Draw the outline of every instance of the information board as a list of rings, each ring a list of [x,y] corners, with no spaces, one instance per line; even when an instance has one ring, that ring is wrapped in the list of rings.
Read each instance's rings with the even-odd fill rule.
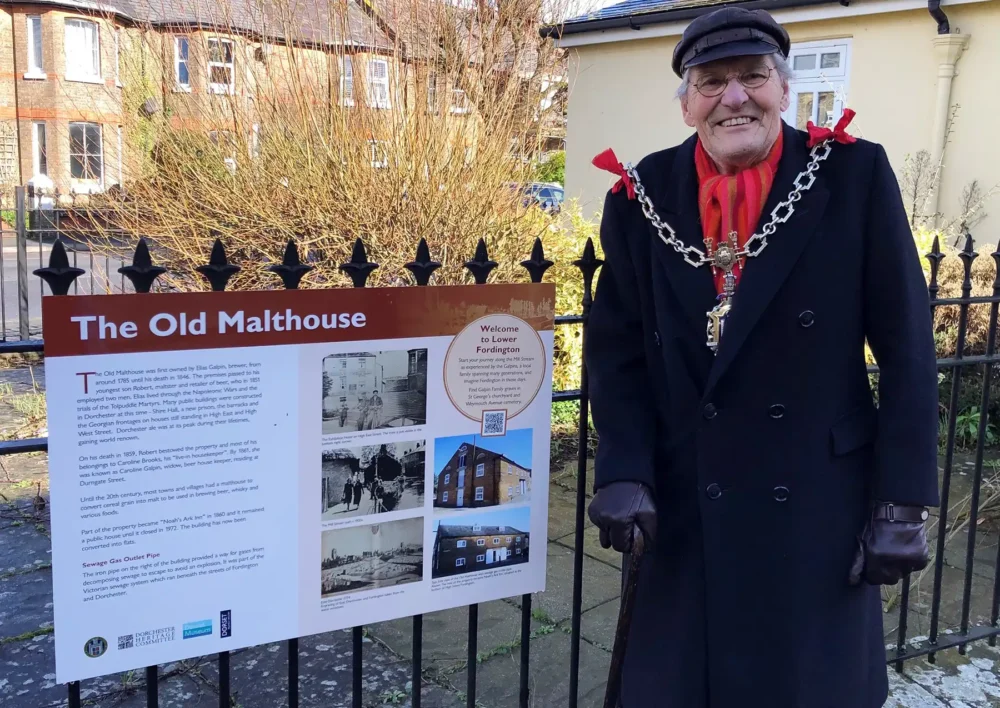
[[[544,590],[548,497],[554,286],[521,285],[48,297],[44,301],[57,681],[66,682],[187,658]]]

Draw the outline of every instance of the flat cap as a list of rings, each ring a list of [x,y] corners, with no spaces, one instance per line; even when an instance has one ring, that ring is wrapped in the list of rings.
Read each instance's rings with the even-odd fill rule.
[[[759,9],[753,10],[736,7],[725,7],[700,16],[689,24],[674,51],[672,63],[673,70],[679,77],[689,67],[725,58],[740,56],[779,53],[786,58],[791,47],[788,32],[767,12]]]

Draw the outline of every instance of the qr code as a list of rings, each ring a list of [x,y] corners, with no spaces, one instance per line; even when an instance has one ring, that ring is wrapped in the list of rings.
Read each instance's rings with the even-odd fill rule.
[[[506,418],[507,414],[505,410],[497,411],[483,411],[482,428],[481,434],[484,436],[503,436],[506,432]]]
[[[123,635],[118,637],[118,649],[122,650],[134,647],[134,637],[133,633],[128,635]]]

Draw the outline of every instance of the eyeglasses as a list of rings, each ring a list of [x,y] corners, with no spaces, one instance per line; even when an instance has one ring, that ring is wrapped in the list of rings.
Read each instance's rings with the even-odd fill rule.
[[[706,76],[691,84],[701,94],[706,97],[715,97],[721,95],[727,87],[732,73],[724,78],[719,76]],[[737,73],[735,77],[744,88],[755,89],[764,85],[770,78],[773,68],[763,66]]]

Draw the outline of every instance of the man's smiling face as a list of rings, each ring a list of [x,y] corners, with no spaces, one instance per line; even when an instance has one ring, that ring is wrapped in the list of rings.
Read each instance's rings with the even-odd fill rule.
[[[721,171],[731,173],[765,160],[781,129],[781,114],[790,104],[788,84],[781,78],[770,56],[748,56],[722,60],[692,67],[688,73],[689,87],[680,101],[685,124],[696,129],[703,145]]]

